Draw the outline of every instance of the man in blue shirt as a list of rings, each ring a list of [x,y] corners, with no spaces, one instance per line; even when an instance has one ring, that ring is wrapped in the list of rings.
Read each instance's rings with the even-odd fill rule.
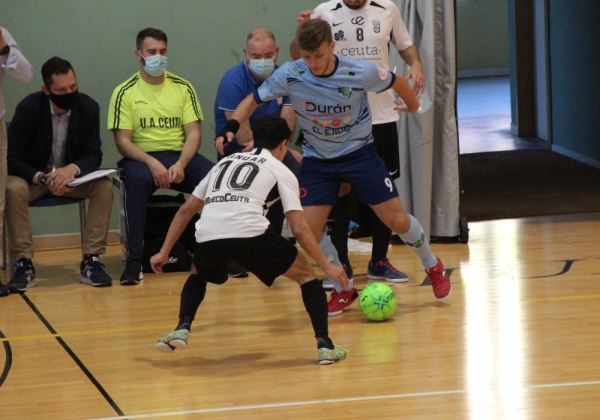
[[[299,26],[295,37],[303,59],[287,63],[273,73],[256,91],[241,102],[222,131],[229,141],[240,126],[239,121],[243,121],[263,102],[279,96],[288,95],[296,111],[304,139],[303,145],[304,159],[300,174],[300,193],[306,218],[316,238],[320,238],[328,215],[336,201],[341,182],[348,182],[361,201],[369,205],[380,220],[401,237],[418,255],[431,281],[435,296],[440,299],[450,295],[451,284],[441,260],[433,254],[419,221],[404,210],[395,186],[373,144],[372,123],[366,91],[381,92],[391,87],[404,101],[408,112],[415,112],[420,105],[406,79],[366,61],[338,57],[333,52],[335,47],[329,23],[319,19],[311,19]],[[337,285],[329,304],[329,315],[340,313],[358,297],[355,288],[343,290]]]
[[[273,33],[265,28],[257,28],[248,34],[244,51],[245,60],[228,69],[220,81],[214,103],[215,129],[218,134],[223,129],[234,110],[245,97],[256,90],[272,73],[277,67],[276,62],[279,50]],[[250,125],[263,116],[280,116],[286,121],[293,133],[296,123],[295,113],[288,97],[280,97],[262,103],[246,121],[241,121],[240,128],[233,141],[225,145],[221,142],[215,143],[219,157],[228,156],[234,153],[253,149],[253,140]],[[296,160],[301,161],[301,154],[295,154]],[[290,153],[299,153],[294,151]]]

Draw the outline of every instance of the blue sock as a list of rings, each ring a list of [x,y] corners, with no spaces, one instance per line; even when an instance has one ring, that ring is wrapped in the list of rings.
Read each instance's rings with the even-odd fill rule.
[[[400,238],[407,244],[410,246],[420,259],[425,269],[428,269],[436,264],[437,260],[430,247],[427,239],[424,234],[422,227],[417,219],[413,216],[409,215],[411,224],[409,230],[403,234],[399,234]]]

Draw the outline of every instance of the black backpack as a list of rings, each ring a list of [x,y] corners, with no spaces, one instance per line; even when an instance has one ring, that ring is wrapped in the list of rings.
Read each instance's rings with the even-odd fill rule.
[[[149,273],[153,272],[150,263],[150,257],[159,251],[166,236],[169,226],[180,206],[185,202],[185,198],[183,194],[176,195],[152,195],[147,205],[142,265],[143,271]],[[200,217],[196,214],[190,222],[173,248],[169,256],[169,262],[163,266],[163,272],[172,272],[189,271],[192,264],[192,260],[195,244],[195,223]]]

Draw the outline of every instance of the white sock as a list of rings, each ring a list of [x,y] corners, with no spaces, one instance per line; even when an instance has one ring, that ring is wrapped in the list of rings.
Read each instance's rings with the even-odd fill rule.
[[[433,266],[438,262],[430,247],[429,243],[419,222],[413,215],[409,215],[411,224],[408,231],[399,235],[403,242],[410,246],[420,259],[425,269],[427,269]]]
[[[341,267],[343,266],[339,259],[338,253],[329,236],[325,231],[319,244],[319,245],[324,254],[328,257],[331,262]],[[337,281],[332,279],[333,280],[335,291],[339,292],[343,290],[351,290],[354,288],[353,284],[353,280],[351,279],[347,287],[344,289],[342,287]]]

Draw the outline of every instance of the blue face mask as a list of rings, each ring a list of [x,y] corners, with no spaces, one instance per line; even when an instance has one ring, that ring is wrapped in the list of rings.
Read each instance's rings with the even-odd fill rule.
[[[167,56],[163,56],[159,54],[141,58],[145,71],[152,76],[157,77],[161,76],[167,69]]]
[[[274,59],[262,58],[264,59],[249,59],[248,63],[248,67],[251,72],[256,76],[262,78],[266,78],[274,71],[275,65]]]

